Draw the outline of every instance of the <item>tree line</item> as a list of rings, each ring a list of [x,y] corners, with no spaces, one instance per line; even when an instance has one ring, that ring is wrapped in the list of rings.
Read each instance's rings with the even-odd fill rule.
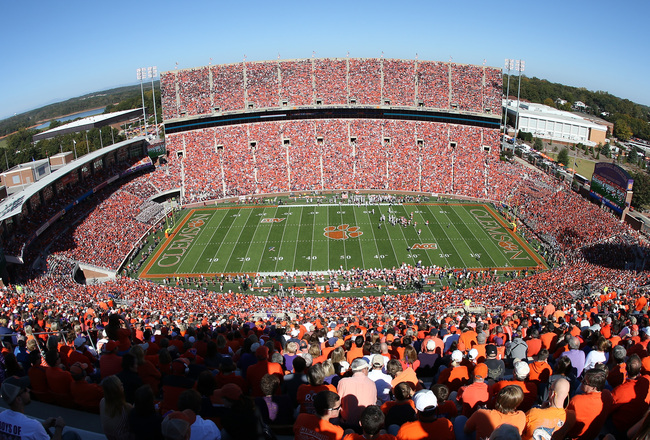
[[[20,114],[0,121],[0,137],[6,136],[16,132],[21,129],[27,129],[39,125],[44,121],[71,114],[77,113],[96,108],[107,107],[107,112],[137,108],[142,106],[142,102],[139,83],[138,85],[120,87],[100,92],[96,92],[49,105]],[[147,107],[152,108],[151,95],[151,82],[145,85],[145,96],[148,92],[148,100]],[[159,81],[155,81],[154,85],[159,91]],[[157,91],[157,106],[161,100]],[[122,108],[123,104],[128,107]],[[147,102],[147,95],[144,100]]]
[[[32,143],[33,136],[39,132],[52,129],[64,124],[56,119],[51,121],[48,127],[42,130],[31,128],[34,115],[54,114],[58,115],[87,110],[100,103],[106,107],[104,114],[142,107],[142,96],[139,86],[113,89],[114,93],[100,92],[87,99],[77,98],[61,103],[55,108],[35,110],[31,115],[23,114],[20,125],[28,124],[28,126],[21,126],[6,138],[3,150],[4,160],[0,156],[0,173],[16,165],[34,160],[43,159],[62,152],[76,152],[78,157],[127,138],[117,129],[107,126],[100,129],[95,128],[85,132],[66,134]],[[148,119],[152,124],[154,120],[153,107],[153,93],[150,89],[144,92],[145,106]],[[161,112],[160,94],[156,92],[156,109]],[[90,107],[78,107],[79,102],[86,102]],[[111,97],[108,102],[99,99],[100,96]],[[159,115],[158,122],[162,121],[163,116]]]

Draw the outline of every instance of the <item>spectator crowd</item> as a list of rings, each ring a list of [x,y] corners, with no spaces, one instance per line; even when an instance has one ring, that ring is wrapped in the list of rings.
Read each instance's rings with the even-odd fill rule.
[[[273,122],[210,128],[166,136],[167,155],[153,171],[116,180],[48,229],[23,255],[27,264],[11,273],[15,282],[3,288],[0,297],[0,394],[10,409],[0,414],[0,437],[15,426],[55,438],[73,437],[59,417],[30,423],[23,414],[32,399],[99,414],[108,439],[271,439],[278,434],[291,434],[296,439],[565,439],[642,439],[650,436],[650,320],[648,313],[647,239],[550,177],[497,159],[498,133],[493,129],[414,121],[320,120]],[[414,291],[404,295],[342,297],[289,295],[261,296],[204,290],[179,288],[179,279],[160,285],[123,276],[100,284],[77,284],[70,273],[78,262],[116,270],[140,239],[152,230],[158,211],[150,198],[180,186],[186,204],[233,196],[297,191],[373,189],[379,191],[418,191],[491,200],[518,217],[521,232],[545,243],[563,264],[541,273],[525,273],[501,283],[488,271],[473,274],[449,268],[417,267],[335,269],[321,275],[299,275],[305,283],[325,282],[332,286],[370,287],[379,281],[410,287],[440,276],[477,282],[451,284],[438,292]],[[500,106],[500,78],[494,69],[445,63],[372,59],[318,59],[211,66],[165,73],[160,80],[166,118],[239,110],[249,103],[258,109],[286,105],[349,104],[351,98],[361,105],[412,105],[420,100],[423,106],[485,112]],[[5,249],[14,252],[48,219],[90,188],[134,164],[123,156],[92,173],[84,172],[32,203]],[[260,275],[248,281],[259,285],[272,281]],[[392,195],[376,197],[399,203]]]
[[[214,112],[225,112],[257,109],[320,105],[353,105],[370,106],[387,105],[403,107],[420,106],[430,108],[498,114],[501,110],[501,69],[488,67],[428,61],[365,58],[325,59],[248,62],[224,65],[213,65],[161,73],[161,90],[164,119],[169,119],[210,114]]]

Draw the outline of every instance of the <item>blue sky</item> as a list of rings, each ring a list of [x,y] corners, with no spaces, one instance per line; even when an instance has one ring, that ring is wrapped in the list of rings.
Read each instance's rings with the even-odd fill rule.
[[[21,0],[0,2],[2,54],[0,65],[0,119],[54,102],[118,86],[137,83],[136,68],[156,65],[160,71],[207,65],[243,61],[244,54],[251,61],[283,58],[334,57],[365,57],[414,58],[457,62],[502,67],[505,58],[526,60],[526,75],[592,90],[601,90],[650,106],[650,88],[647,80],[650,70],[648,19],[650,15],[650,1],[611,2],[574,0],[524,1],[401,1],[330,0],[326,2],[296,1],[273,2],[253,0],[246,2],[203,1],[175,2],[164,0],[153,2],[115,0],[110,2],[68,0],[61,2]]]

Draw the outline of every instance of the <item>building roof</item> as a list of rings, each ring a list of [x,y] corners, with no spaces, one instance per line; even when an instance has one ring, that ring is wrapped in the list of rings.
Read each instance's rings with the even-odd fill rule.
[[[55,137],[61,135],[89,130],[93,128],[97,128],[124,121],[129,120],[137,116],[142,115],[142,108],[126,110],[105,114],[96,115],[80,119],[37,134],[32,137],[34,142]]]
[[[583,117],[578,114],[560,110],[542,104],[525,102],[520,102],[519,115],[539,119],[558,121],[583,126],[594,130],[607,131],[607,126],[595,122]],[[506,100],[503,100],[503,104],[509,113],[515,113],[517,110],[517,104],[516,100],[508,100],[506,105]]]
[[[23,205],[33,196],[37,194],[45,188],[51,185],[59,179],[73,171],[86,165],[103,156],[132,143],[144,141],[145,137],[139,137],[117,143],[92,152],[83,156],[69,163],[34,183],[26,187],[23,191],[13,194],[0,203],[0,222],[17,215],[21,213]]]

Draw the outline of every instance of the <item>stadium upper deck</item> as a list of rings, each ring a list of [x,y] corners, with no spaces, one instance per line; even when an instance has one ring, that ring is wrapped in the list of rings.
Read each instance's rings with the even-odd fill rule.
[[[164,120],[169,120],[222,113],[269,109],[322,106],[405,107],[474,113],[484,115],[496,115],[501,113],[502,75],[499,68],[430,61],[344,58],[340,59],[314,59],[283,61],[279,60],[208,66],[161,73],[161,89]]]

